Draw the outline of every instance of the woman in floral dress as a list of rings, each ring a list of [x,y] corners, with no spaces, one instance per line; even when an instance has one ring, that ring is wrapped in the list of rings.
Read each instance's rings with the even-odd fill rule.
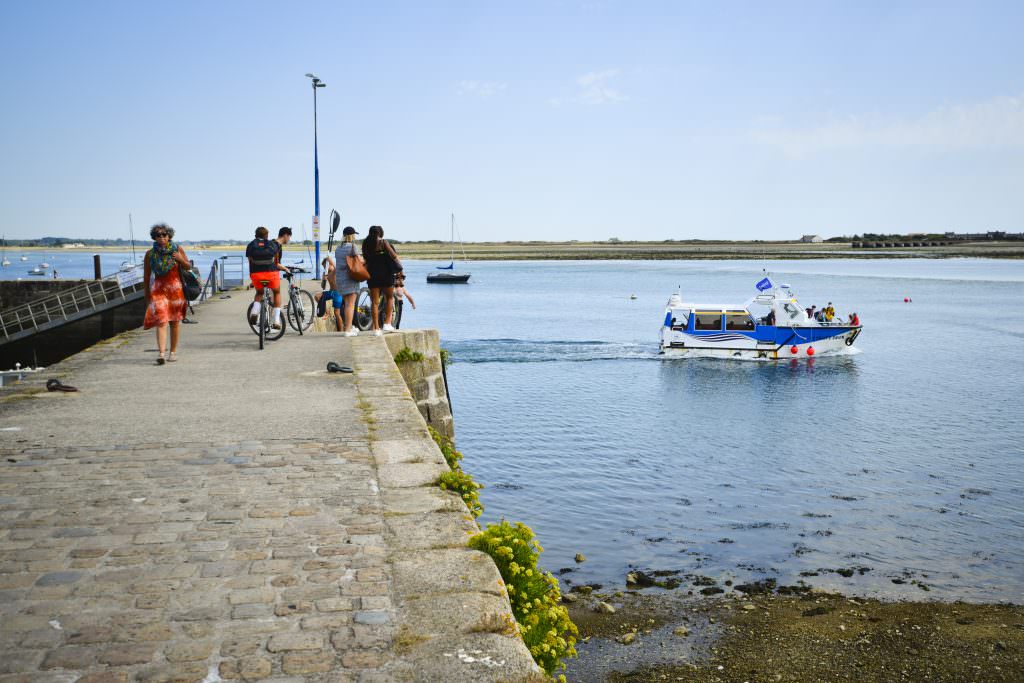
[[[151,228],[150,235],[153,240],[153,247],[146,253],[144,261],[144,278],[147,307],[144,322],[145,329],[156,328],[158,352],[157,365],[175,361],[181,322],[185,315],[187,303],[181,280],[179,269],[191,270],[191,265],[182,248],[172,241],[174,230],[165,224],[158,224]],[[168,326],[170,330],[170,349],[165,358],[165,350],[167,346]]]

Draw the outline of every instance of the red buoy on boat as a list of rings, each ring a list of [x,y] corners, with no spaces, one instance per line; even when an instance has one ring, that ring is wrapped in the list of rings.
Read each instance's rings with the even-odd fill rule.
[[[813,356],[815,352],[813,347],[808,347],[807,351],[807,355],[809,356]]]
[[[903,301],[905,302],[903,303],[908,303],[910,299],[905,297]]]
[[[791,353],[795,355],[796,354],[798,353],[798,347],[795,345],[793,345],[790,350],[791,350]]]

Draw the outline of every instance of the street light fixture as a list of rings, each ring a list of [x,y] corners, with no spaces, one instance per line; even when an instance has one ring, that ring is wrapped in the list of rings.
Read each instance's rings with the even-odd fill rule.
[[[314,196],[313,237],[315,245],[315,278],[320,278],[320,214],[319,187],[318,152],[317,125],[317,88],[327,87],[325,83],[313,73],[306,73],[306,77],[311,79],[314,98]]]

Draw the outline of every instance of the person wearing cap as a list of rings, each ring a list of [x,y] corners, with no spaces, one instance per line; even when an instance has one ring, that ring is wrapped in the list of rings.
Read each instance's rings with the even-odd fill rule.
[[[358,330],[353,327],[353,321],[356,298],[361,284],[350,276],[347,260],[348,257],[361,258],[354,244],[358,232],[351,226],[346,226],[343,231],[341,242],[335,252],[335,285],[333,297],[333,304],[336,310],[341,310],[343,314],[343,329],[345,336],[358,336]]]
[[[832,302],[828,302],[828,304],[824,310],[824,317],[826,322],[830,322],[834,319],[835,315],[835,310],[833,306]]]

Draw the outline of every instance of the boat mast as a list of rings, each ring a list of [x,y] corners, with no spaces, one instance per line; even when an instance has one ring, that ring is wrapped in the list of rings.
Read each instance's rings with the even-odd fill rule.
[[[131,213],[129,213],[130,234],[130,238],[132,254],[132,266],[136,265],[136,255],[134,241],[133,222]]]
[[[454,263],[454,212],[451,215],[451,236],[450,240],[451,254],[451,262]]]

